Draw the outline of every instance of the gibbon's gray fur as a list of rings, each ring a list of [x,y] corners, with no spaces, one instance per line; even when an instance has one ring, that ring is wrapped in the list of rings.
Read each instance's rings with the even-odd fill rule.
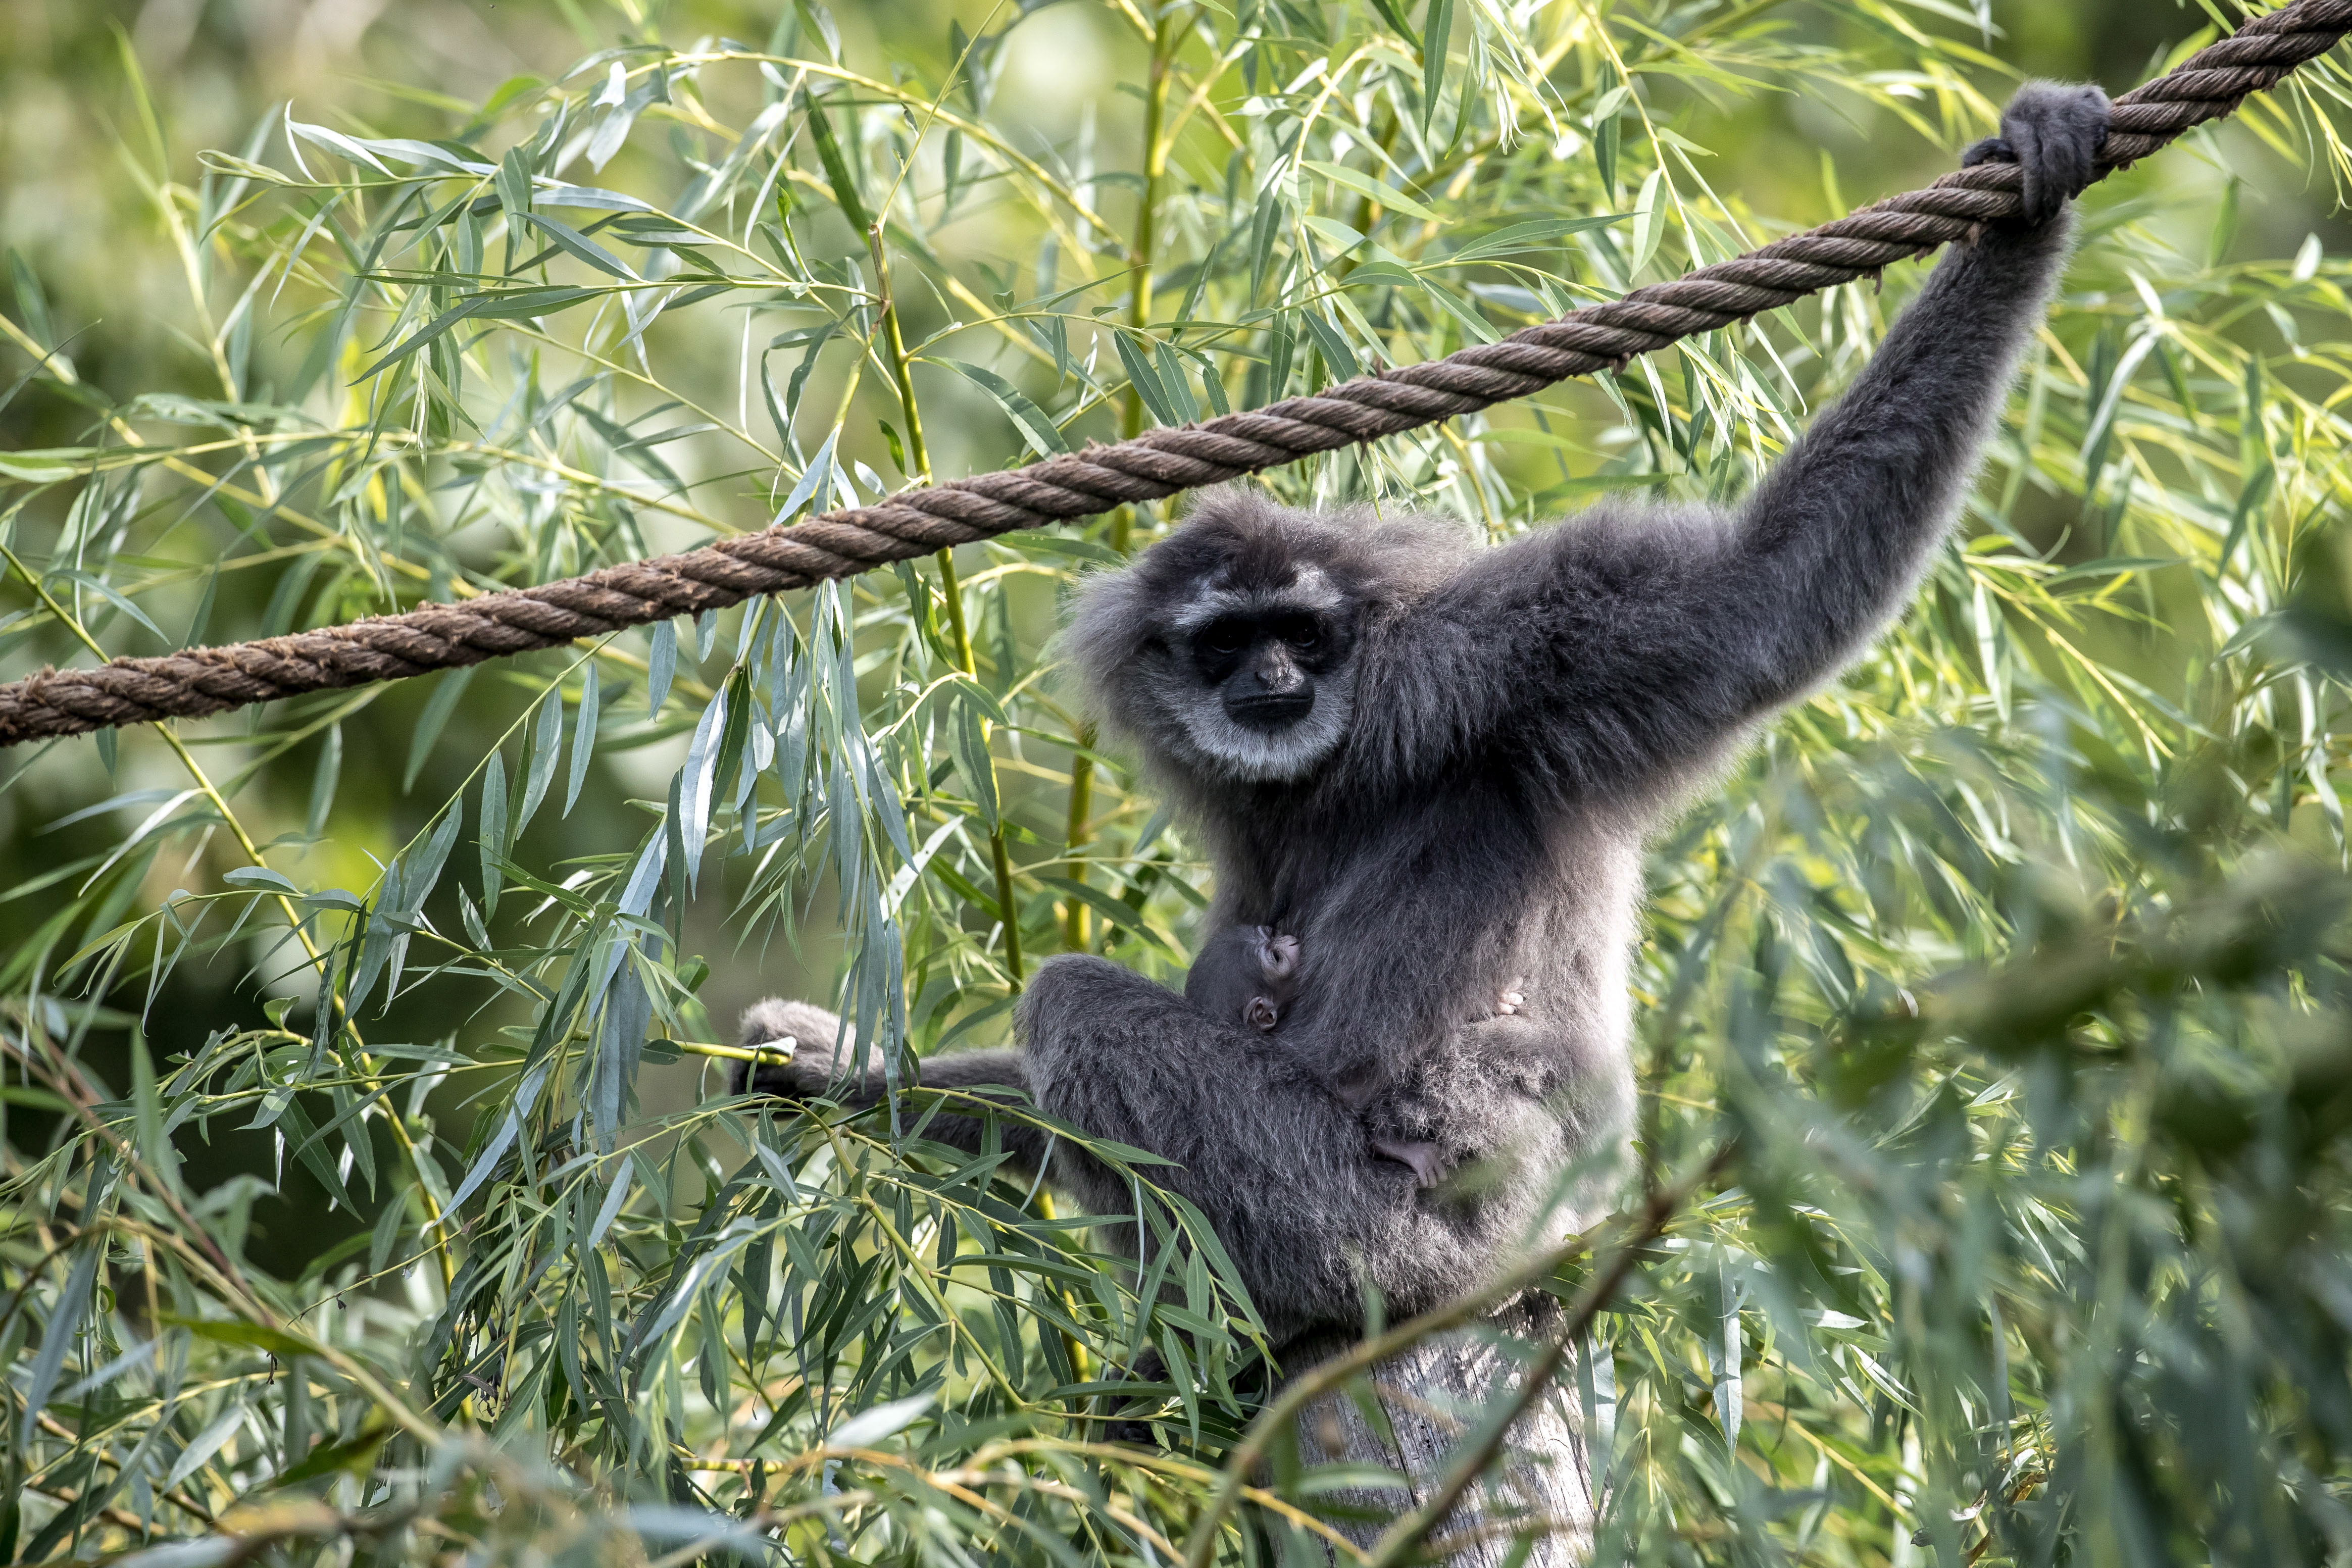
[[[1574,520],[1488,549],[1441,519],[1295,512],[1239,490],[1203,497],[1181,528],[1082,593],[1068,643],[1105,727],[1131,747],[1214,857],[1213,930],[1267,925],[1301,942],[1295,997],[1270,1035],[1092,956],[1056,956],[1034,974],[1015,1016],[1022,1048],[949,1053],[920,1064],[926,1085],[1012,1085],[1070,1124],[1177,1161],[1161,1178],[1208,1215],[1276,1337],[1359,1321],[1367,1284],[1400,1316],[1454,1297],[1499,1268],[1570,1171],[1622,1153],[1633,1106],[1628,990],[1646,837],[1778,710],[1830,680],[1903,608],[1946,534],[2069,249],[2064,204],[2089,177],[2108,116],[2098,89],[2034,84],[2011,104],[2000,138],[1969,155],[2021,160],[2030,215],[1952,248],[1858,380],[1732,513],[1601,503]],[[746,1016],[746,1040],[797,1034],[803,1059],[757,1075],[763,1091],[874,1099],[880,1080],[830,1084],[832,1015],[771,1001]],[[1063,1143],[1049,1174],[1090,1208],[1118,1211],[1127,1187]],[[933,1135],[977,1146],[978,1122],[940,1118]],[[1042,1139],[1008,1125],[1008,1146],[1034,1170]]]
[[[1269,925],[1235,925],[1218,930],[1206,941],[1187,975],[1183,989],[1185,999],[1207,1017],[1231,1019],[1270,1033],[1288,1012],[1299,973],[1300,945],[1297,937],[1277,933]]]

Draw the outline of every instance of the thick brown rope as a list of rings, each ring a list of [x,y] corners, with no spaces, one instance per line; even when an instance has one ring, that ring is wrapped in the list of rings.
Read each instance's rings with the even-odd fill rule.
[[[947,548],[1149,501],[1470,413],[1723,327],[1928,252],[2020,211],[2018,166],[1988,162],[1741,256],[1429,362],[1385,371],[1308,396],[999,472],[901,492],[875,504],[551,583],[259,641],[41,674],[0,688],[0,746],[173,716],[199,716],[310,692],[398,679],[521,653],[847,576]],[[2352,0],[2296,0],[2195,55],[2172,72],[2116,99],[2101,173],[2130,165],[2279,80],[2352,32]]]

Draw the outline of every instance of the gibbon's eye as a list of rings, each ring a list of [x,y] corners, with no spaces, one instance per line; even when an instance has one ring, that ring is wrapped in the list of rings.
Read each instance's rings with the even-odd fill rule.
[[[1249,646],[1254,638],[1254,630],[1247,622],[1232,619],[1213,622],[1200,633],[1200,646],[1214,654],[1228,655],[1241,652]]]
[[[1294,615],[1283,617],[1276,622],[1274,629],[1279,638],[1293,648],[1303,652],[1313,648],[1320,642],[1321,627],[1312,616]]]

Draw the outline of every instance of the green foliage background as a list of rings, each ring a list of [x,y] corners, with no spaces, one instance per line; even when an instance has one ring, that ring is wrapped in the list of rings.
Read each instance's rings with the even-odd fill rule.
[[[1069,585],[1172,521],[1154,507],[593,647],[0,757],[6,1555],[17,1559],[740,1557],[873,1561],[1320,1560],[1330,1475],[1253,1469],[1236,1529],[1203,1512],[1250,1406],[1251,1312],[1204,1245],[1170,1280],[1128,1280],[1091,1239],[1102,1225],[1194,1228],[1139,1176],[1133,1214],[1079,1218],[921,1141],[922,1094],[866,1117],[758,1120],[723,1092],[730,1018],[767,991],[842,999],[884,1059],[999,1039],[1024,968],[1076,946],[1172,978],[1195,936],[1203,868],[1117,758],[1097,757],[1055,674],[1051,631]],[[551,577],[1421,358],[1759,244],[1947,168],[2023,72],[2132,83],[2213,37],[2223,5],[1670,0],[811,5],[14,1],[0,8],[0,672],[281,631]],[[2092,195],[2083,251],[1951,548],[1911,617],[1848,679],[1794,713],[1657,848],[1638,1000],[1648,1179],[1715,1166],[1595,1325],[1601,1354],[1565,1389],[1610,1471],[1601,1557],[1661,1563],[2332,1563],[2352,1557],[2343,719],[2352,644],[2342,58]],[[1864,360],[1918,267],[1524,403],[1270,476],[1286,498],[1452,507],[1503,538],[1603,496],[1734,497]],[[1106,1378],[1150,1340],[1170,1353],[1161,1455],[1105,1444]]]

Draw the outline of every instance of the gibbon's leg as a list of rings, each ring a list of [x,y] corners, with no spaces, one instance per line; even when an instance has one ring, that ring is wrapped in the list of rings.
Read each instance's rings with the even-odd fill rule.
[[[1358,1322],[1368,1281],[1393,1301],[1421,1304],[1447,1298],[1496,1267],[1493,1244],[1418,1199],[1413,1171],[1373,1154],[1363,1122],[1320,1083],[1316,1074],[1236,1022],[1210,1018],[1167,989],[1101,958],[1068,955],[1047,962],[1034,977],[1018,1010],[1030,1082],[1041,1109],[1097,1137],[1139,1147],[1177,1163],[1150,1172],[1151,1179],[1200,1207],[1240,1271],[1277,1343],[1309,1325]],[[1117,1212],[1133,1202],[1124,1182],[1084,1155],[1056,1153],[1054,1177],[1095,1212]]]
[[[1391,1297],[1458,1289],[1470,1258],[1460,1239],[1415,1211],[1413,1172],[1373,1155],[1360,1118],[1239,1020],[1211,1019],[1177,994],[1102,959],[1072,956],[1051,960],[1034,976],[1017,1014],[1026,1048],[952,1052],[921,1061],[920,1082],[932,1087],[1002,1086],[1029,1092],[1040,1110],[1096,1137],[1143,1149],[1177,1164],[1148,1168],[1150,1179],[1193,1202],[1210,1221],[1278,1343],[1314,1323],[1351,1323],[1361,1315],[1365,1279]],[[738,1067],[733,1086],[795,1100],[822,1097],[859,1107],[880,1102],[885,1087],[877,1071],[844,1086],[835,1070],[835,1016],[809,1004],[770,999],[746,1010],[741,1038],[747,1047],[791,1036],[798,1053],[790,1064]],[[1126,1180],[1063,1140],[1051,1151],[1051,1179],[1093,1213],[1130,1211],[1136,1197]],[[998,1124],[1016,1166],[1033,1174],[1048,1156],[1046,1135],[1007,1119]],[[978,1117],[937,1112],[925,1135],[976,1154],[984,1124]],[[1139,1237],[1108,1237],[1121,1249],[1137,1249]],[[1409,1265],[1400,1273],[1380,1265],[1402,1258]]]

